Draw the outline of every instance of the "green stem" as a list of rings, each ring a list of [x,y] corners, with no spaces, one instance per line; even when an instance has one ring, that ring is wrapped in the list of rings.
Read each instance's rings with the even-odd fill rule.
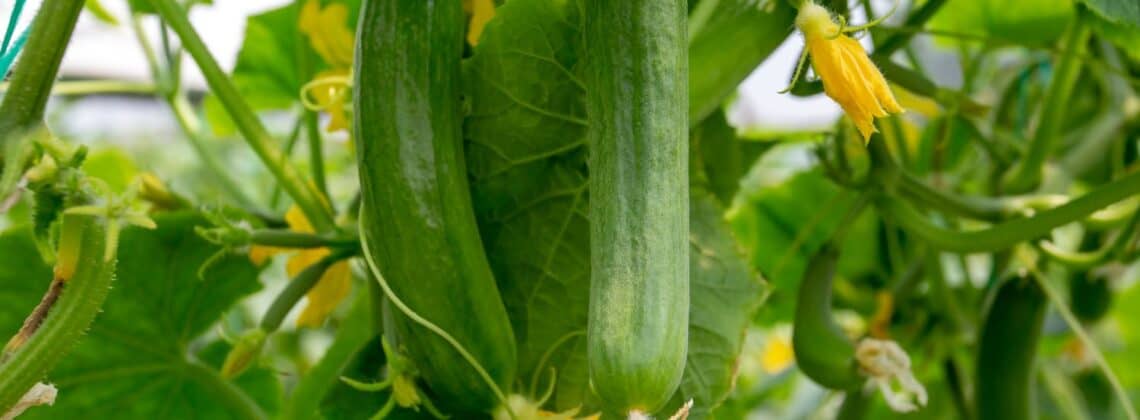
[[[227,408],[226,412],[238,419],[251,420],[265,420],[267,416],[259,405],[233,383],[222,378],[216,370],[199,362],[186,362],[182,367],[182,373],[186,376],[209,390],[213,397],[211,400],[221,404]]]
[[[306,249],[326,247],[345,248],[359,248],[359,239],[354,237],[336,237],[305,233],[288,230],[266,229],[258,229],[251,232],[251,240],[253,244],[289,248],[302,248]]]
[[[947,251],[968,253],[973,252],[990,252],[1009,248],[1017,243],[1042,237],[1055,228],[1084,218],[1100,209],[1140,193],[1140,172],[1136,172],[1104,185],[1061,206],[1039,212],[1034,216],[1015,219],[998,224],[986,229],[973,231],[959,231],[947,229],[934,225],[914,209],[900,200],[882,196],[877,202],[877,206],[883,216],[893,220],[908,231],[934,246]]]
[[[292,158],[295,147],[300,136],[301,130],[304,124],[304,118],[299,116],[290,132],[290,134],[286,141],[283,152],[286,158]],[[279,207],[282,189],[280,184],[276,182],[270,197],[270,207],[275,209]]]
[[[42,121],[45,107],[60,66],[61,61],[73,32],[76,22],[85,2],[84,0],[45,0],[36,16],[22,56],[14,67],[7,93],[0,104],[0,146],[9,141],[9,136]]]
[[[304,295],[312,289],[332,265],[355,254],[356,250],[340,250],[323,258],[316,263],[311,265],[298,274],[274,300],[262,319],[260,325],[261,330],[267,333],[272,333],[278,330],[283,320]]]
[[[144,83],[116,80],[83,80],[79,81],[62,81],[54,84],[51,93],[52,96],[76,96],[98,94],[152,94],[157,91],[157,87],[151,83]],[[8,92],[11,83],[0,83],[0,92]]]
[[[324,197],[329,198],[324,160],[323,149],[323,143],[316,111],[306,111],[304,116],[308,143],[310,163],[310,169],[314,182],[321,193]]]
[[[209,173],[226,193],[240,205],[253,211],[260,208],[238,183],[209,149],[203,136],[200,123],[180,85],[172,81],[171,62],[165,70],[159,63],[158,57],[141,27],[140,17],[136,15],[131,17],[131,27],[137,41],[144,54],[155,83],[153,93],[166,102],[191,146]]]
[[[316,418],[319,405],[329,391],[338,383],[338,379],[357,353],[361,351],[373,336],[380,331],[372,325],[372,306],[369,293],[356,293],[356,297],[346,317],[338,328],[332,344],[318,363],[305,373],[285,403],[280,418],[286,420]]]
[[[1015,193],[1029,191],[1037,187],[1041,183],[1043,164],[1052,151],[1055,141],[1071,105],[1069,99],[1080,74],[1083,62],[1080,58],[1091,35],[1091,25],[1086,24],[1085,18],[1078,14],[1069,28],[1064,48],[1067,53],[1059,58],[1050,86],[1046,93],[1038,120],[1038,127],[1029,145],[1028,152],[1019,164],[1009,174],[1004,181],[1005,190]]]
[[[194,113],[184,92],[180,90],[177,94],[165,98],[186,138],[206,169],[227,195],[239,205],[247,209],[255,210],[263,208],[251,198],[232,175],[210,150],[200,128],[200,121]]]
[[[0,364],[0,413],[5,413],[38,381],[42,380],[63,358],[87,330],[100,310],[109,292],[114,275],[115,260],[104,260],[106,233],[103,224],[94,216],[65,216],[65,223],[80,223],[71,227],[80,229],[79,260],[75,273],[70,279],[54,279],[55,283],[66,281],[62,290],[47,309],[46,316],[26,340],[10,353],[5,353]]]
[[[287,160],[259,119],[218,64],[190,22],[185,11],[173,0],[150,0],[161,16],[181,40],[185,49],[198,65],[207,82],[247,142],[318,231],[325,232],[336,230],[336,226],[330,209],[320,201],[318,190],[305,182],[293,165]]]

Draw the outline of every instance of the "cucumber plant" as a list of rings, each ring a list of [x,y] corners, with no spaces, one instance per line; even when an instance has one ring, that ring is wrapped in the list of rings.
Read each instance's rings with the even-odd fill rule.
[[[901,0],[892,5],[836,0],[290,0],[250,16],[232,69],[208,41],[222,34],[189,17],[216,2],[192,0],[16,0],[0,43],[0,70],[15,66],[0,90],[0,308],[0,333],[8,340],[0,356],[0,418],[471,418],[894,418],[907,411],[920,418],[1135,418],[1134,328],[1140,211],[1138,12],[1131,0],[1024,1],[996,6],[987,0]],[[132,32],[152,80],[87,79],[63,53],[90,32],[72,32],[84,12]],[[79,112],[113,113],[107,95],[128,95],[171,112],[174,137],[137,134],[133,123],[96,135],[71,123]],[[778,95],[786,93],[836,103],[840,118]],[[30,27],[19,12],[40,8]]]

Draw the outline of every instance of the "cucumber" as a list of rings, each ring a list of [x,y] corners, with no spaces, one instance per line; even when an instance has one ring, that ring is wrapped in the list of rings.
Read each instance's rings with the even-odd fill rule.
[[[1082,322],[1091,324],[1103,319],[1111,308],[1113,295],[1107,276],[1082,271],[1072,274],[1069,279],[1070,305],[1075,316]]]
[[[976,411],[979,420],[998,419],[1028,419],[1034,417],[1031,392],[1034,375],[1034,360],[1047,306],[1046,296],[1033,278],[1023,276],[1009,279],[1000,285],[990,306],[980,333],[976,371]]]
[[[459,0],[365,0],[362,5],[355,62],[354,125],[362,198],[362,232],[371,248],[365,251],[375,261],[392,292],[422,317],[449,333],[490,375],[499,388],[506,390],[514,380],[517,368],[515,341],[507,313],[483,250],[471,204],[461,138],[460,62],[463,51],[464,16]],[[400,313],[395,313],[396,338],[407,350],[427,384],[443,405],[458,412],[490,412],[499,402],[495,392],[451,344]]]
[[[818,384],[827,388],[855,392],[867,380],[858,371],[854,345],[833,320],[831,306],[832,283],[838,263],[839,251],[835,245],[829,242],[822,246],[809,260],[799,288],[793,328],[793,349],[797,366],[805,375]]]
[[[83,215],[64,215],[61,227],[61,238],[54,278],[47,294],[13,339],[9,341],[0,359],[0,413],[6,413],[35,382],[42,380],[68,353],[94,320],[109,292],[114,276],[116,259],[105,259],[106,230],[103,222],[95,217]]]
[[[584,0],[587,98],[590,186],[591,283],[587,335],[587,359],[592,386],[607,409],[623,413],[652,413],[666,402],[678,387],[686,362],[689,297],[687,79],[686,5],[684,0]]]

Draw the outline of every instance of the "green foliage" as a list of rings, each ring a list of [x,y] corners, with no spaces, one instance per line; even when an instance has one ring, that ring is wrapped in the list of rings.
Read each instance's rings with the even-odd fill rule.
[[[584,332],[586,321],[590,273],[585,158],[584,91],[580,79],[579,23],[576,8],[545,1],[517,0],[500,7],[465,69],[471,111],[466,122],[468,166],[473,177],[472,192],[483,240],[518,339],[521,379],[538,391],[547,383],[548,368],[557,368],[558,381],[553,399],[556,412],[578,407],[584,401],[592,401],[586,373]],[[762,297],[755,275],[737,259],[730,235],[711,196],[694,188],[692,228],[690,355],[680,394],[673,401],[675,407],[684,398],[697,398],[698,413],[706,412],[709,403],[722,399],[729,389],[736,357],[747,318]]]
[[[1068,23],[1074,16],[1073,0],[1036,0],[1011,2],[1002,0],[979,0],[966,2],[955,2],[954,7],[943,7],[930,24],[935,29],[987,38],[993,38],[1003,43],[1046,45],[1059,38]]]
[[[125,231],[120,241],[118,272],[103,312],[73,352],[46,378],[60,388],[60,397],[54,407],[32,409],[21,419],[87,416],[126,418],[241,418],[235,395],[273,413],[281,403],[281,386],[270,372],[260,368],[239,378],[235,384],[224,383],[214,369],[220,365],[229,345],[203,334],[238,300],[260,288],[252,264],[240,257],[227,258],[209,270],[206,281],[197,279],[197,268],[218,249],[193,234],[193,227],[204,223],[197,215],[182,213],[155,217],[159,227],[154,231],[132,228]],[[0,284],[4,284],[0,297],[6,310],[0,313],[0,330],[6,335],[16,329],[39,299],[51,277],[51,268],[41,263],[27,229],[16,228],[0,236]]]
[[[772,294],[760,315],[763,322],[791,319],[797,286],[811,255],[828,239],[839,224],[845,210],[855,201],[855,196],[843,193],[817,169],[790,169],[791,173],[780,173],[787,168],[775,168],[751,174],[743,181],[746,185],[740,202],[731,210],[729,218],[734,230],[748,250],[753,266],[766,275],[772,286]],[[855,223],[844,242],[838,272],[841,277],[853,279],[881,274],[879,238],[876,232],[877,222],[868,214],[864,214]],[[761,160],[760,165],[765,166],[766,161],[797,152],[797,148],[782,147],[772,151]],[[763,184],[750,183],[749,180],[762,180]]]
[[[1130,0],[1079,0],[1101,17],[1114,23],[1126,25],[1134,29],[1140,30],[1140,3]]]

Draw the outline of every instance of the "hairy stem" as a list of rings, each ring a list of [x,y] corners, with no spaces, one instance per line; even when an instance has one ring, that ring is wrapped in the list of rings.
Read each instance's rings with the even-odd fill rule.
[[[36,16],[23,54],[14,68],[7,91],[0,106],[0,145],[11,140],[7,136],[13,133],[17,133],[30,126],[40,123],[63,56],[79,15],[84,5],[85,0],[45,0]]]

